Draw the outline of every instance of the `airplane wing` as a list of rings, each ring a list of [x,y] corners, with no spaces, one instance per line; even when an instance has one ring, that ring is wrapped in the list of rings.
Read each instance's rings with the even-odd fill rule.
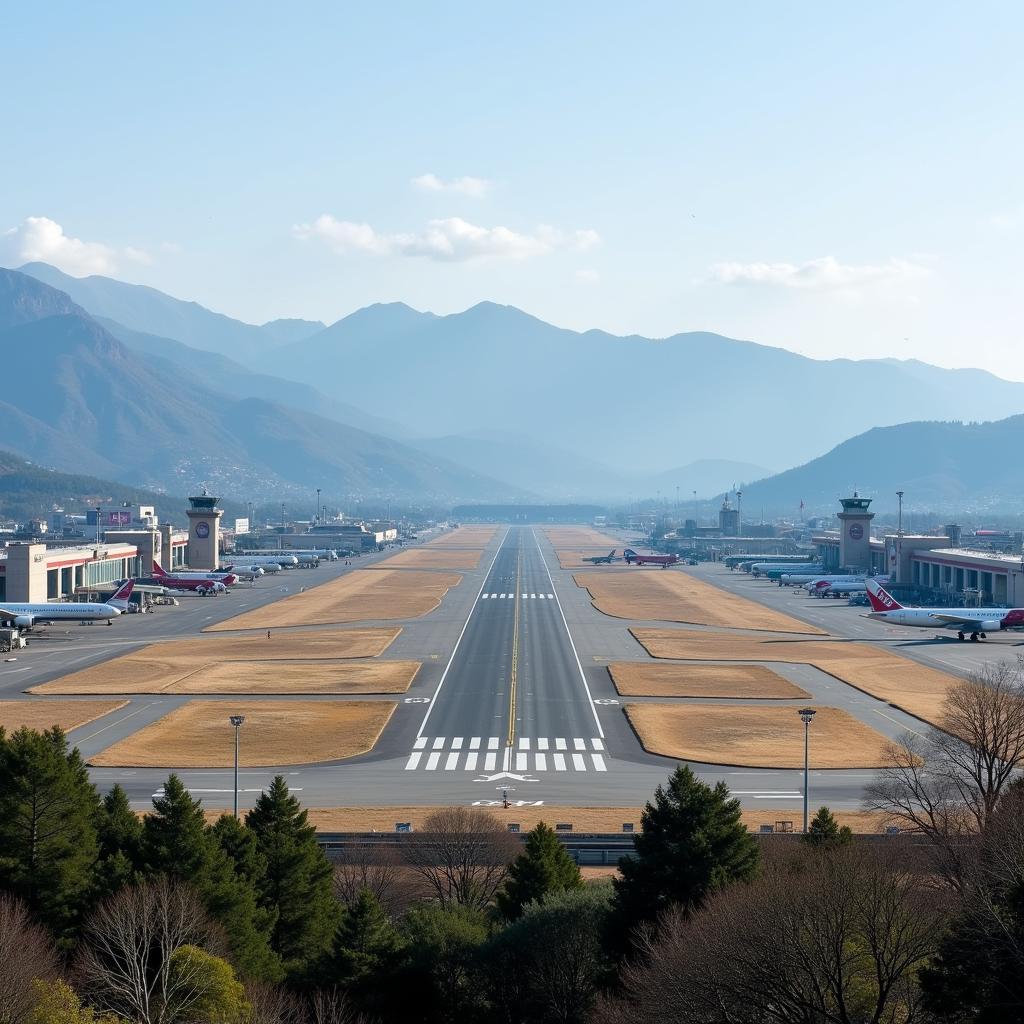
[[[0,608],[0,622],[5,622],[14,623],[18,616],[17,614]]]
[[[947,614],[935,614],[934,617],[942,622],[948,627],[960,626],[961,627],[969,627],[977,629],[981,629],[983,624],[981,620],[970,617]]]

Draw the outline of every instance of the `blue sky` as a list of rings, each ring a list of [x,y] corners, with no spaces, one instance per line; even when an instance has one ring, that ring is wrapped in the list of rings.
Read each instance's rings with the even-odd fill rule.
[[[334,4],[40,4],[0,9],[6,90],[4,156],[0,163],[0,264],[43,258],[78,276],[92,271],[144,283],[253,322],[289,315],[334,320],[370,302],[400,300],[422,309],[451,313],[485,299],[516,305],[559,325],[659,336],[699,328],[785,347],[814,356],[908,355],[946,366],[978,365],[1024,381],[1021,298],[1024,191],[1022,123],[1024,6],[1018,3],[750,4],[397,4],[357,10]]]

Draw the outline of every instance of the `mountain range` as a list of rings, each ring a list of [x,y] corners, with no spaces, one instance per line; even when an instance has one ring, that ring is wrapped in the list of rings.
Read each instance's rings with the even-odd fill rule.
[[[780,349],[697,331],[659,339],[559,329],[512,307],[483,302],[461,313],[439,316],[396,303],[368,306],[328,326],[310,319],[249,325],[148,288],[101,277],[74,278],[44,264],[28,264],[23,273],[60,290],[65,314],[92,322],[149,376],[171,382],[177,400],[168,407],[167,423],[178,418],[172,431],[154,423],[154,459],[100,456],[95,472],[129,472],[131,481],[174,483],[169,449],[176,445],[192,474],[217,474],[224,467],[195,462],[193,438],[179,432],[181,418],[206,423],[220,460],[253,477],[250,489],[272,486],[320,486],[325,478],[342,479],[344,491],[407,496],[426,485],[430,494],[493,500],[599,500],[708,495],[739,485],[751,502],[758,487],[771,494],[769,469],[823,467],[822,487],[795,498],[828,492],[827,452],[869,429],[914,421],[999,419],[1024,412],[1024,386],[979,370],[946,370],[912,360],[815,360]],[[16,417],[20,451],[53,452],[66,432],[52,405],[50,417],[33,414],[31,424]],[[8,300],[10,328],[34,316],[41,295],[25,286],[16,303]],[[794,495],[782,493],[802,478],[781,475],[780,506],[789,509]],[[211,394],[221,407],[210,423]]]
[[[0,270],[0,345],[7,379],[18,384],[6,389],[0,405],[4,445],[42,465],[182,493],[202,484],[239,499],[303,493],[319,486],[331,497],[449,501],[508,495],[508,488],[495,480],[393,440],[281,402],[220,391],[208,385],[201,364],[190,370],[133,352],[61,292],[15,271]]]
[[[883,512],[897,509],[897,490],[905,491],[905,509],[925,511],[972,512],[1019,511],[1024,503],[1024,482],[1011,455],[1024,447],[1024,414],[992,422],[977,423],[943,422],[914,422],[873,429],[846,441],[819,458],[769,478],[744,485],[743,506],[751,510],[762,507],[774,513],[795,513],[802,499],[806,514],[836,512],[838,498],[856,491],[873,498],[872,508]]]

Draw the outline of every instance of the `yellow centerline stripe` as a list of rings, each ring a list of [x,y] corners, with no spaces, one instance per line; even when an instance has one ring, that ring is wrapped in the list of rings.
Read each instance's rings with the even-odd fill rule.
[[[507,738],[507,746],[512,747],[514,742],[516,713],[518,653],[519,635],[521,568],[521,558],[522,550],[520,546],[517,552],[517,571],[516,580],[514,622],[513,644],[510,679],[509,720]]]

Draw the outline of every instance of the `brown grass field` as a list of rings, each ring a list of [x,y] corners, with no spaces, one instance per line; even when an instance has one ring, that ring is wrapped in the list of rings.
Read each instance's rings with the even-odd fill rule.
[[[632,822],[636,831],[640,831],[642,807],[575,807],[550,805],[542,807],[487,808],[505,822],[518,822],[524,832],[542,820],[553,827],[557,823],[571,823],[575,833],[620,833],[624,822]],[[421,830],[426,817],[432,812],[443,808],[436,806],[401,806],[391,807],[369,806],[362,807],[308,808],[309,820],[319,831],[393,832],[396,822],[410,822],[415,830]],[[802,819],[802,809],[753,807],[743,809],[742,816],[748,827],[756,831],[761,824],[773,824],[777,821],[791,821],[798,830]],[[884,816],[873,812],[833,810],[839,825],[848,825],[856,833],[877,833],[884,830]],[[208,812],[215,817],[223,812]]]
[[[447,570],[467,570],[477,568],[483,549],[454,548],[430,550],[426,547],[402,551],[369,567],[373,569],[424,569]]]
[[[485,548],[498,532],[498,527],[492,526],[472,525],[474,526],[462,526],[452,532],[446,533],[426,543],[423,547],[438,548],[458,548],[481,549]]]
[[[202,637],[158,643],[29,689],[30,693],[51,694],[164,692],[174,683],[203,667],[223,662],[319,661],[324,660],[371,658],[380,655],[400,633],[399,627],[343,630],[314,630],[299,632],[273,632],[270,641],[263,636]]]
[[[630,696],[742,698],[747,699],[790,698],[802,698],[811,696],[805,690],[764,666],[750,665],[685,665],[645,662],[616,662],[607,666],[618,694]]]
[[[645,749],[654,754],[710,764],[772,768],[802,768],[803,762],[804,726],[794,707],[752,707],[746,706],[644,703],[626,705],[625,711]],[[841,709],[819,706],[811,726],[811,765],[815,768],[875,768],[886,763],[885,752],[891,741]]]
[[[136,673],[130,664],[115,670],[113,664],[106,675],[91,669],[33,687],[30,692],[46,694],[129,694],[150,693],[183,694],[330,694],[399,693],[407,691],[420,667],[417,661],[211,661],[196,657],[177,660],[173,665],[162,662],[142,662],[142,671]],[[134,656],[128,655],[118,661],[129,661]]]
[[[595,607],[606,614],[627,619],[659,620],[789,633],[822,634],[822,630],[760,604],[727,592],[679,571],[632,567],[630,572],[595,572],[573,576],[577,585],[588,590]]]
[[[89,763],[95,766],[178,768],[199,767],[230,767],[233,763],[232,731],[227,719],[230,714],[244,714],[246,719],[241,731],[240,766],[259,767],[320,762],[352,757],[372,749],[397,705],[389,701],[346,702],[342,701],[265,701],[241,699],[234,701],[192,701],[92,757]]]
[[[256,629],[262,630],[294,626],[411,618],[421,616],[438,607],[448,590],[459,583],[463,577],[457,574],[408,570],[381,570],[357,571],[317,587],[207,627],[204,632]]]
[[[936,723],[941,716],[942,705],[948,688],[959,680],[955,677],[912,661],[886,650],[850,642],[828,640],[800,641],[661,628],[637,628],[629,630],[653,657],[680,660],[719,661],[732,660],[810,664],[925,721]]]
[[[21,700],[17,701],[0,701],[0,726],[10,733],[23,727],[38,731],[46,730],[56,725],[66,732],[81,727],[127,705],[128,701],[77,701]]]

